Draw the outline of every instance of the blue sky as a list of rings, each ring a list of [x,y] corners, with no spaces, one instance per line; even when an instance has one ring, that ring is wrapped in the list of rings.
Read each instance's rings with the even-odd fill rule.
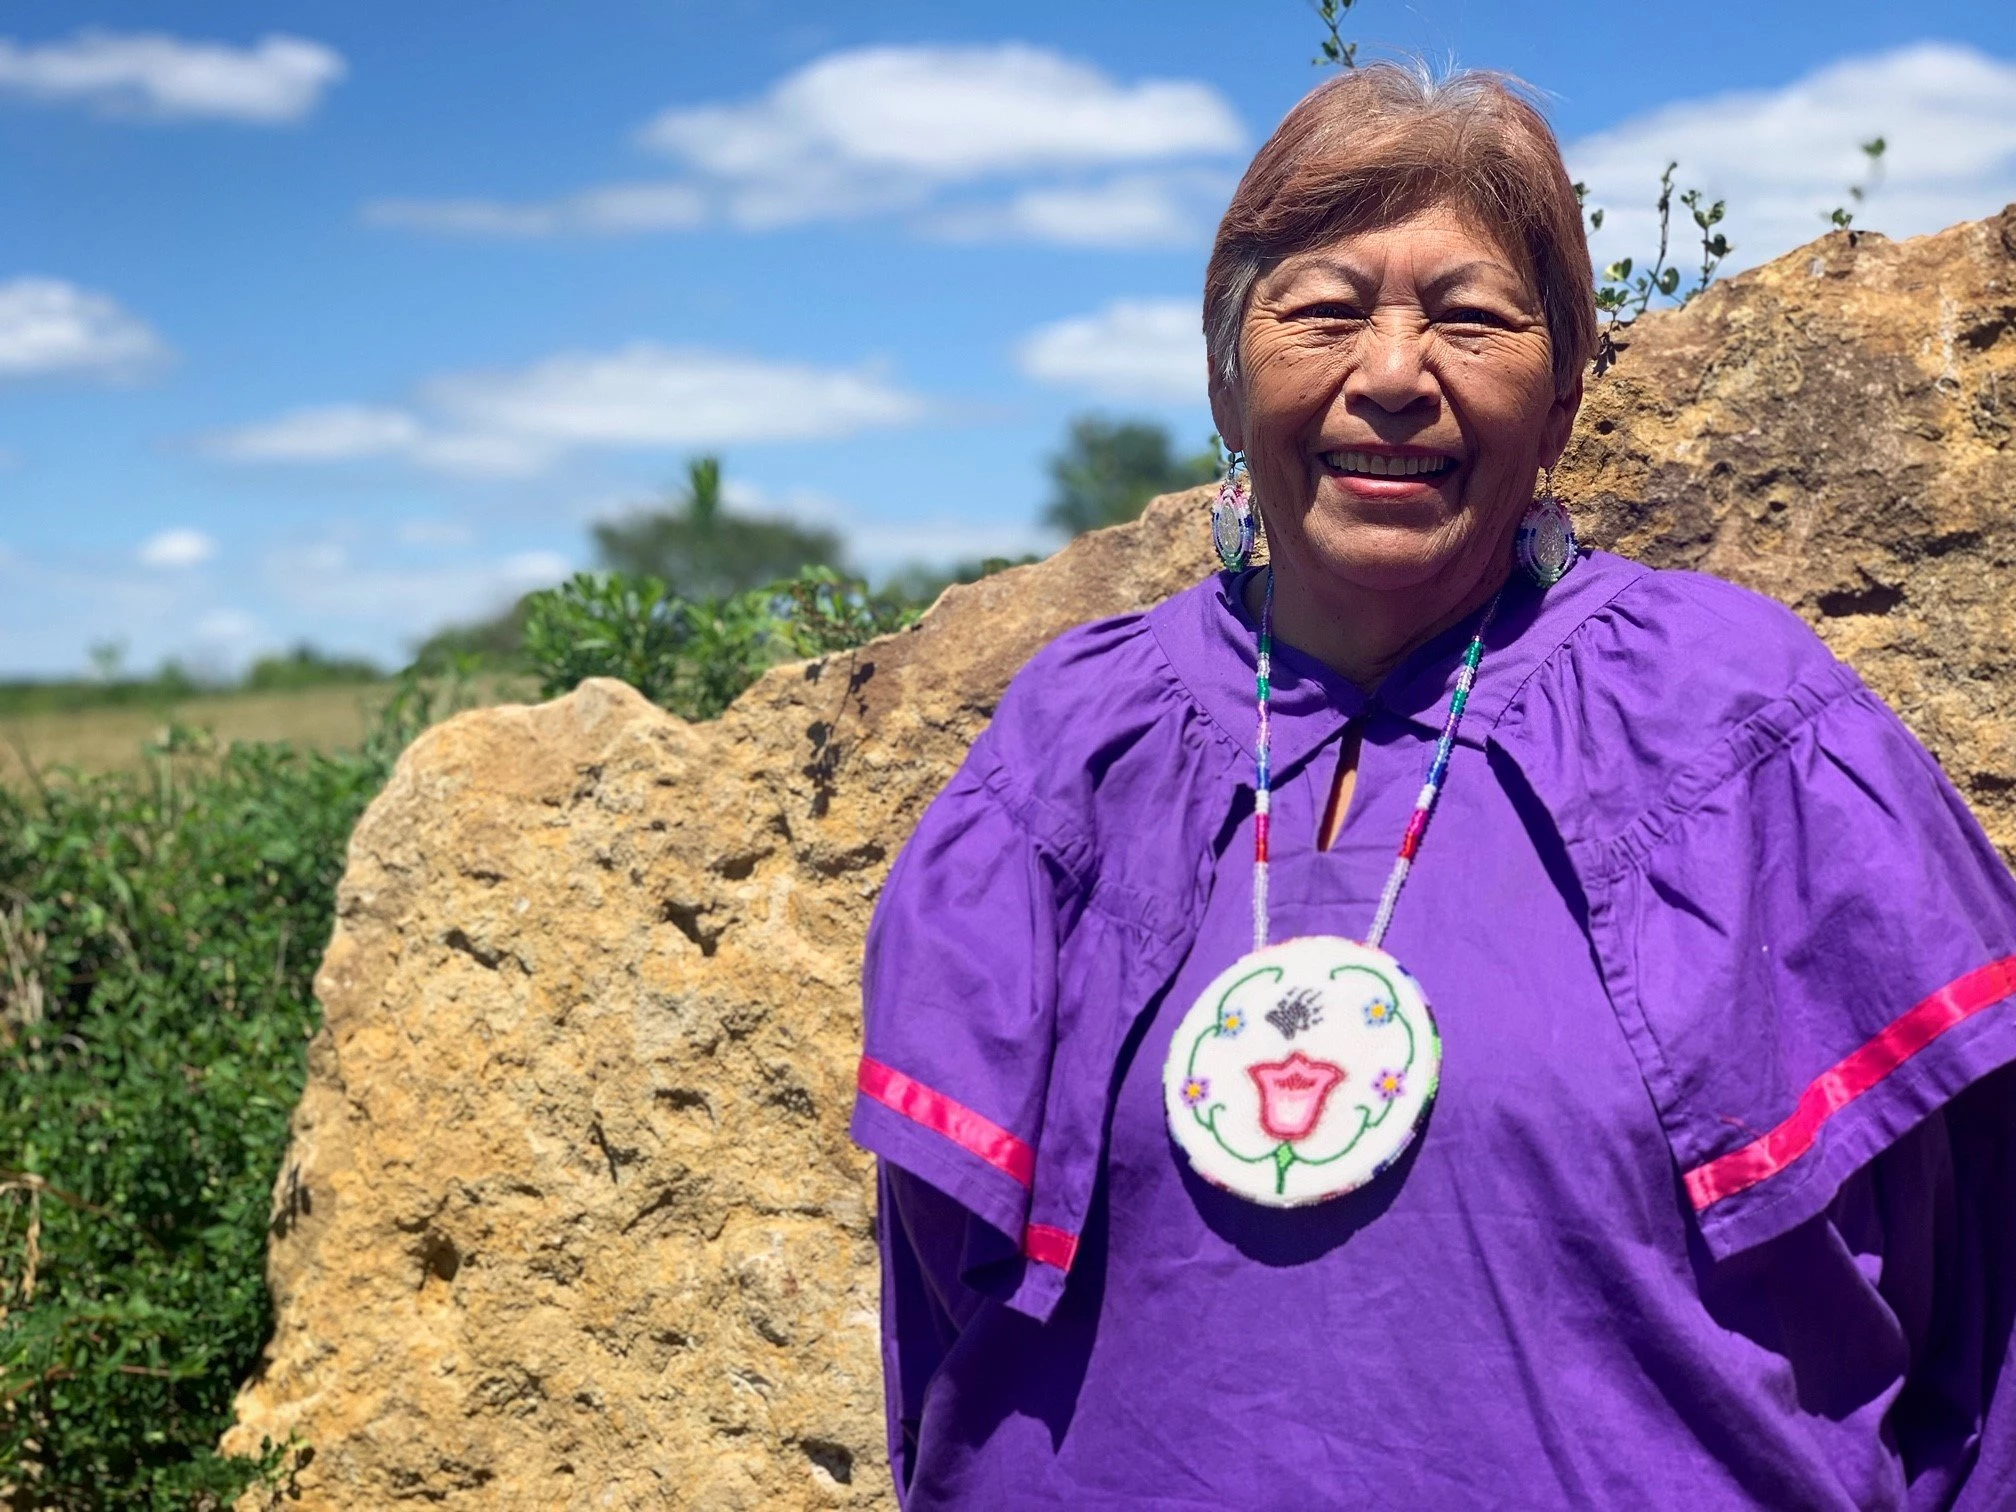
[[[647,500],[701,450],[723,455],[736,507],[836,524],[865,568],[1043,546],[1044,462],[1071,415],[1090,409],[1161,419],[1188,445],[1208,437],[1194,310],[1211,226],[1246,155],[1308,86],[1319,27],[1302,0],[994,6],[610,0],[469,5],[152,3],[0,8],[0,631],[0,676],[75,673],[94,643],[120,640],[137,667],[171,656],[219,672],[298,639],[395,663],[415,637],[587,563],[586,524]],[[1889,172],[1860,221],[1902,235],[1993,212],[2016,195],[2016,13],[2004,3],[1695,4],[1652,26],[1626,6],[1362,0],[1349,29],[1370,55],[1397,51],[1517,72],[1546,91],[1572,166],[1612,211],[1598,255],[1641,250],[1659,167],[1728,198],[1738,265],[1805,241],[1858,172],[1857,140],[1884,133]]]

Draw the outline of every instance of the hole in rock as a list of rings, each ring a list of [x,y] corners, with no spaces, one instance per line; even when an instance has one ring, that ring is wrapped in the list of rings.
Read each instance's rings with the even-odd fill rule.
[[[443,943],[452,950],[465,954],[487,969],[496,969],[504,956],[504,952],[496,947],[476,942],[459,926],[450,929],[443,937]]]
[[[697,1109],[712,1116],[711,1104],[705,1092],[691,1088],[663,1088],[654,1090],[653,1099],[672,1109],[686,1111]]]
[[[1841,590],[1821,595],[1818,601],[1820,612],[1827,617],[1878,616],[1886,614],[1903,602],[1904,595],[1901,589],[1882,584],[1871,584],[1864,588],[1855,590]]]
[[[807,1439],[800,1442],[800,1449],[812,1463],[839,1484],[851,1484],[854,1458],[852,1452],[838,1443],[820,1439]]]
[[[707,957],[713,957],[721,930],[702,928],[701,918],[711,911],[711,905],[688,905],[669,899],[663,906],[663,917],[677,928]]]
[[[430,1231],[423,1243],[422,1256],[423,1267],[422,1286],[430,1276],[451,1283],[458,1274],[462,1261],[458,1248],[446,1235]]]

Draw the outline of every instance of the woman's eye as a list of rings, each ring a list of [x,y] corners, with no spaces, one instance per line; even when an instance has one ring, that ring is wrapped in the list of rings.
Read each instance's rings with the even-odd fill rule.
[[[1365,317],[1363,311],[1348,302],[1338,301],[1324,301],[1306,307],[1300,312],[1305,319],[1362,321]]]
[[[1509,323],[1505,318],[1491,311],[1476,307],[1460,307],[1445,313],[1442,317],[1443,324],[1482,326],[1502,329],[1508,327]]]

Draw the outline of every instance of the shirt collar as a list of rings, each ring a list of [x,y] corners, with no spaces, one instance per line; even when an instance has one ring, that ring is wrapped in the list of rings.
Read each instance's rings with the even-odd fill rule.
[[[1271,713],[1274,770],[1283,774],[1318,750],[1351,720],[1372,709],[1393,712],[1432,736],[1442,728],[1465,649],[1476,631],[1481,610],[1411,652],[1370,695],[1314,657],[1277,640],[1274,646]],[[1485,650],[1459,735],[1460,743],[1480,748],[1526,682],[1576,628],[1649,570],[1606,552],[1589,552],[1563,580],[1544,590],[1516,572],[1507,583],[1485,642]],[[1149,620],[1175,673],[1196,703],[1249,758],[1253,758],[1257,725],[1256,676],[1258,625],[1244,606],[1244,584],[1258,568],[1219,574],[1149,612]]]

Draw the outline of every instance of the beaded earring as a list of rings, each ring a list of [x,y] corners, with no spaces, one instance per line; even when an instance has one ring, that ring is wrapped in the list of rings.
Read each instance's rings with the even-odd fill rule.
[[[1578,558],[1579,544],[1571,517],[1555,496],[1552,481],[1552,467],[1547,467],[1542,495],[1533,500],[1522,519],[1515,539],[1518,564],[1538,586],[1550,587],[1566,575]]]
[[[1242,571],[1250,561],[1256,541],[1255,518],[1251,499],[1250,476],[1243,453],[1235,450],[1229,456],[1211,512],[1211,527],[1214,546],[1221,563],[1227,571]]]

